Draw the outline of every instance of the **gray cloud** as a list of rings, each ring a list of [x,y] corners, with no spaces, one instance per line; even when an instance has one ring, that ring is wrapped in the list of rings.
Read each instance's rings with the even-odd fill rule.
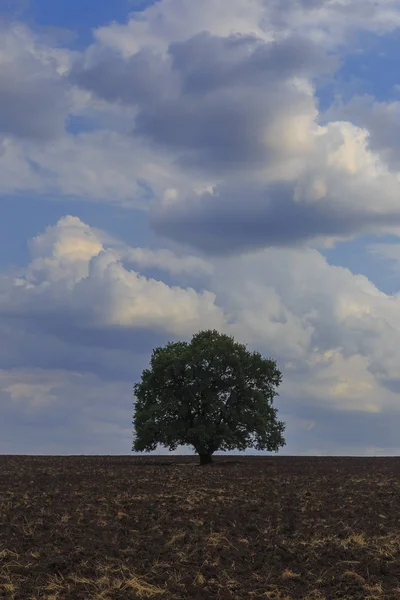
[[[51,327],[53,323],[27,316],[19,318],[0,318],[0,331],[3,344],[0,350],[1,367],[8,370],[25,369],[62,370],[66,372],[91,373],[106,381],[132,381],[139,376],[141,369],[145,367],[152,348],[166,342],[166,336],[153,331],[130,330],[119,336],[116,331],[83,329],[77,325],[65,322],[60,316],[58,325]]]
[[[252,185],[233,186],[225,185],[216,188],[213,194],[208,192],[197,198],[160,209],[152,215],[152,225],[158,234],[183,242],[200,249],[209,254],[227,254],[246,251],[269,246],[282,246],[295,247],[314,242],[320,237],[346,237],[378,230],[385,227],[400,225],[400,214],[396,211],[378,214],[365,208],[352,208],[351,202],[347,208],[324,201],[310,203],[298,202],[294,199],[294,185],[289,183],[275,183],[264,187]]]
[[[50,52],[46,57],[46,49],[37,49],[30,33],[22,27],[16,27],[5,30],[0,27],[0,51],[2,46],[5,58],[0,63],[0,133],[11,135],[21,138],[45,140],[62,134],[70,106],[66,80],[57,72],[57,64]]]
[[[4,453],[71,454],[104,452],[126,454],[130,453],[132,437],[132,383],[125,381],[107,381],[92,374],[78,372],[72,373],[61,369],[57,370],[26,369],[21,368],[10,371],[0,371],[0,403],[2,410],[2,419],[0,425],[0,452]]]
[[[115,51],[99,47],[90,49],[86,54],[76,60],[68,75],[72,82],[92,91],[105,100],[139,105],[142,111],[146,112],[149,103],[161,109],[163,103],[172,100],[178,103],[187,95],[202,95],[228,87],[260,86],[264,88],[293,76],[317,77],[333,71],[338,65],[338,59],[332,55],[328,55],[313,42],[297,34],[280,40],[268,42],[254,36],[237,34],[226,37],[215,36],[205,30],[184,41],[170,43],[166,57],[147,48],[140,50],[127,59]]]
[[[290,79],[295,75],[299,77],[313,77],[332,71],[337,61],[328,56],[315,44],[299,36],[291,37],[269,43],[251,36],[218,37],[204,32],[183,42],[171,44],[167,59],[142,50],[127,60],[105,50],[90,53],[75,63],[70,75],[71,80],[105,99],[135,104],[139,108],[133,131],[162,147],[173,150],[180,165],[203,169],[214,174],[233,167],[240,169],[251,167],[259,168],[270,156],[271,150],[266,139],[266,133],[279,112],[281,116],[313,112],[313,101],[308,94],[291,86]]]
[[[96,93],[100,97],[108,101],[119,101],[126,104],[136,104],[145,106],[149,102],[159,102],[163,99],[159,95],[165,96],[168,90],[173,92],[172,78],[168,61],[154,54],[151,50],[144,49],[125,61],[117,52],[101,50],[93,56],[89,55],[78,59],[73,65],[68,76],[71,82]]]
[[[65,97],[65,90],[60,82],[33,75],[28,60],[23,69],[11,69],[4,66],[0,67],[0,131],[4,134],[10,134],[24,138],[47,139],[61,134],[64,130],[64,122],[68,112],[67,103]]]
[[[290,410],[287,429],[288,447],[284,450],[289,454],[296,454],[299,448],[306,448],[320,450],[324,449],[327,454],[357,454],[364,455],[367,448],[371,448],[369,455],[374,455],[373,447],[379,455],[379,448],[385,453],[390,454],[390,450],[395,448],[398,454],[399,441],[398,436],[399,417],[397,411],[388,409],[381,413],[363,413],[353,410],[349,410],[344,413],[335,411],[325,404],[323,396],[312,406],[307,406],[307,398],[297,397],[295,402],[290,402],[290,409],[283,397],[281,401],[281,411]],[[298,419],[315,424],[309,429],[299,426]],[[289,426],[293,420],[293,427]]]
[[[72,76],[74,81],[107,99],[135,104],[137,109],[134,132],[152,143],[153,149],[168,149],[178,165],[192,173],[201,172],[214,183],[214,191],[178,193],[172,203],[161,202],[152,212],[152,224],[158,234],[214,254],[228,254],[268,246],[299,246],[327,239],[345,239],[363,233],[385,233],[400,225],[396,196],[397,180],[386,176],[383,167],[376,168],[375,157],[369,152],[365,132],[347,122],[333,122],[322,126],[317,123],[318,113],[312,80],[335,69],[336,62],[313,42],[295,34],[269,42],[251,35],[222,37],[203,32],[186,40],[169,44],[167,55],[152,54],[150,50],[141,51],[126,59],[113,53],[112,63],[107,49],[96,46],[75,64]],[[382,198],[380,211],[376,211],[376,193]]]
[[[269,86],[295,75],[301,77],[312,77],[331,72],[338,64],[336,57],[329,56],[308,39],[295,35],[273,42],[268,43],[253,36],[216,37],[205,31],[183,42],[171,43],[169,53],[172,59],[172,68],[178,72],[181,78],[183,92],[187,94],[205,94],[222,88],[234,86]]]

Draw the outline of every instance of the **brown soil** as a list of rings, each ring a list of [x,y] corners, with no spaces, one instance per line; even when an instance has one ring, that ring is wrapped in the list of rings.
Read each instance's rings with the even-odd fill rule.
[[[126,600],[139,598],[188,599],[234,599],[315,600],[400,599],[400,458],[214,457],[214,465],[199,468],[197,457],[147,457],[86,456],[58,457],[0,456],[0,598],[21,600],[48,599],[78,599]]]

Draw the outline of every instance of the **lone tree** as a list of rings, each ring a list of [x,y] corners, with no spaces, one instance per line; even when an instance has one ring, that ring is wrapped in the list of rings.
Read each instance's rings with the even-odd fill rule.
[[[276,451],[286,443],[282,435],[286,424],[276,420],[277,410],[271,406],[277,393],[275,389],[282,382],[282,376],[273,360],[263,358],[260,353],[248,351],[245,345],[235,342],[233,338],[212,329],[195,334],[190,343],[183,342],[171,343],[153,350],[149,368],[143,371],[141,381],[133,386],[136,398],[134,420],[136,434],[132,451],[154,451],[159,443],[173,451],[180,445],[191,445],[199,455],[201,465],[211,463],[213,452],[253,447],[258,450]]]

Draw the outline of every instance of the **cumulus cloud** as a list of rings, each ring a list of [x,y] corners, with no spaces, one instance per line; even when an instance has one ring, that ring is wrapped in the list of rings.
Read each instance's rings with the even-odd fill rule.
[[[127,59],[117,53],[93,46],[76,61],[70,72],[70,79],[107,100],[140,105],[143,109],[148,101],[158,103],[176,99],[181,94],[204,94],[228,87],[272,84],[294,76],[312,76],[331,71],[338,64],[336,59],[321,52],[317,45],[305,38],[297,35],[275,41],[267,42],[252,35],[232,35],[228,37],[218,37],[205,30],[184,41],[170,43],[167,57],[145,48]]]
[[[36,320],[44,330],[55,325],[60,329],[76,326],[91,328],[150,328],[185,335],[199,325],[220,326],[224,322],[222,310],[215,304],[215,294],[205,290],[199,293],[192,288],[169,287],[162,281],[143,277],[137,271],[127,270],[123,265],[117,251],[104,248],[90,228],[76,217],[68,216],[60,220],[55,227],[49,227],[46,232],[31,242],[32,261],[23,275],[12,280],[6,276],[1,279],[1,315]]]
[[[303,386],[305,396],[317,398],[325,391],[332,406],[343,409],[364,410],[380,410],[384,403],[391,402],[398,358],[393,346],[400,333],[396,328],[400,307],[398,299],[382,293],[364,276],[354,275],[346,268],[330,266],[317,250],[270,249],[238,258],[217,259],[208,277],[209,292],[198,292],[190,288],[170,287],[163,282],[146,278],[122,266],[118,249],[105,249],[95,231],[75,217],[66,217],[31,242],[32,259],[23,276],[11,280],[2,278],[2,315],[23,316],[24,320],[36,321],[36,331],[57,333],[61,340],[74,341],[74,335],[80,337],[82,330],[98,330],[98,336],[112,336],[113,329],[132,335],[138,330],[156,331],[176,337],[187,336],[204,327],[214,327],[231,333],[267,353],[272,352],[284,364],[288,364],[288,380],[296,381],[297,391]],[[116,336],[114,348],[124,348],[123,338]],[[169,257],[175,265],[177,260],[171,253],[161,254],[164,262]],[[388,391],[376,399],[380,384]],[[57,330],[52,329],[52,316],[59,326]],[[299,388],[300,373],[304,379]]]
[[[200,194],[184,197],[180,201],[154,208],[150,219],[156,232],[175,240],[179,240],[198,248],[210,254],[233,254],[268,246],[284,246],[293,247],[331,243],[367,233],[383,234],[399,232],[400,218],[397,200],[400,189],[397,175],[388,173],[377,156],[371,155],[365,148],[365,134],[346,123],[330,125],[320,131],[316,139],[312,158],[299,171],[296,178],[292,178],[289,172],[274,181],[264,183],[251,180],[220,184]]]
[[[399,172],[400,148],[400,101],[385,102],[376,100],[370,95],[363,96],[356,96],[346,103],[339,99],[329,108],[324,115],[324,119],[340,119],[350,121],[355,125],[368,131],[368,146],[373,152],[378,153],[384,163],[394,172]]]
[[[68,197],[122,204],[126,206],[146,208],[176,186],[188,189],[202,184],[203,180],[177,171],[171,158],[129,135],[133,127],[135,111],[127,107],[118,109],[71,84],[66,75],[70,69],[75,53],[66,49],[51,46],[49,39],[42,39],[22,24],[2,25],[0,47],[0,194],[14,194],[27,191],[54,196],[61,195]]]
[[[115,440],[131,408],[131,386],[147,363],[152,348],[171,339],[185,339],[203,327],[217,327],[276,360],[285,375],[277,405],[292,429],[293,440],[307,434],[316,448],[326,434],[327,420],[343,418],[370,423],[370,415],[381,415],[382,427],[388,411],[396,415],[399,380],[397,376],[400,303],[398,297],[381,293],[365,276],[355,275],[345,268],[331,266],[316,249],[297,250],[273,248],[242,256],[213,259],[211,269],[203,269],[210,292],[202,293],[189,288],[170,287],[161,281],[148,279],[126,268],[121,257],[130,252],[141,267],[157,265],[165,271],[184,272],[196,257],[179,257],[169,252],[105,245],[107,236],[69,215],[30,242],[31,261],[17,277],[2,276],[0,288],[0,332],[5,343],[0,355],[3,370],[0,374],[0,401],[9,419],[20,410],[30,420],[44,411],[54,420],[60,433],[59,453],[63,451],[62,437],[67,431],[63,416],[76,437],[76,447],[91,452],[79,437],[82,423],[92,423],[92,447],[102,448],[100,438],[109,420],[112,424],[105,446],[123,449]],[[57,442],[50,437],[46,443],[38,438],[33,445],[49,452]],[[116,398],[121,418],[111,417],[110,397]],[[329,436],[341,444],[348,443],[343,432]],[[79,398],[71,411],[71,398]],[[132,432],[125,431],[123,437],[126,441]]]
[[[209,178],[209,185],[184,192],[178,184],[174,202],[155,202],[152,206],[152,223],[157,233],[212,253],[233,253],[266,246],[295,246],[320,243],[327,244],[365,233],[398,233],[400,222],[397,200],[399,189],[397,173],[390,172],[378,149],[370,145],[370,132],[339,114],[321,126],[315,93],[315,79],[335,68],[335,62],[327,49],[300,35],[295,28],[293,32],[268,39],[247,34],[222,36],[204,32],[168,43],[164,52],[146,47],[126,56],[96,44],[74,64],[71,79],[105,99],[135,105],[137,109],[134,132],[148,141],[153,149],[170,151],[177,166]],[[342,4],[331,10],[341,19],[346,12],[361,26],[367,16],[363,8]],[[287,7],[299,17],[299,11],[310,11],[320,16],[328,5],[291,3]],[[153,14],[151,10],[142,17],[141,23],[150,24]],[[380,206],[375,202],[379,194]]]
[[[338,115],[321,127],[315,93],[316,80],[336,68],[331,46],[299,32],[306,16],[316,30],[325,28],[331,16],[337,26],[385,31],[396,22],[397,6],[394,2],[368,7],[357,3],[285,2],[286,10],[276,3],[255,2],[245,15],[243,2],[233,1],[231,18],[222,20],[223,2],[216,2],[208,15],[205,6],[181,0],[164,0],[132,18],[128,24],[99,29],[96,34],[97,43],[80,55],[48,59],[48,48],[33,55],[54,65],[56,73],[67,73],[74,99],[73,113],[98,114],[117,114],[115,103],[129,107],[121,131],[94,131],[64,136],[42,148],[7,139],[2,141],[1,183],[4,193],[26,190],[106,201],[153,210],[153,222],[157,232],[178,241],[187,241],[213,252],[233,252],[271,245],[292,245],[345,239],[363,232],[398,232],[397,192],[399,183],[396,173],[387,173],[383,146],[370,146],[375,133],[347,121],[352,115]],[[130,52],[112,41],[115,27],[137,44]],[[378,192],[382,200],[379,210],[373,206]],[[90,91],[85,96],[75,85]],[[165,45],[155,44],[156,37]]]
[[[400,233],[397,123],[398,103],[377,103],[371,98],[359,98],[320,115],[316,92],[322,78],[330,78],[353,35],[361,30],[381,34],[400,26],[400,6],[398,0],[343,0],[331,2],[320,0],[161,0],[122,25],[114,23],[95,31],[95,45],[77,54],[49,45],[24,27],[11,25],[0,39],[0,190],[7,194],[29,190],[60,197],[101,201],[149,210],[156,233],[195,248],[192,252],[126,246],[69,215],[30,241],[30,262],[14,274],[0,276],[0,365],[0,401],[4,418],[0,438],[8,451],[15,446],[7,433],[17,415],[25,415],[16,435],[23,441],[33,420],[38,434],[28,450],[62,453],[74,443],[79,452],[130,452],[131,385],[146,365],[152,348],[171,339],[185,339],[201,328],[217,327],[277,360],[285,376],[277,404],[295,454],[300,446],[318,449],[330,438],[333,451],[358,446],[364,453],[385,446],[396,447],[395,423],[398,416],[399,296],[382,294],[369,279],[328,263],[314,247],[366,233]],[[374,246],[375,256],[397,259],[397,246]],[[360,429],[368,432],[368,445],[361,435],[353,438]],[[56,434],[43,441],[50,428]],[[174,276],[178,286],[166,282]],[[86,442],[89,428],[92,442]]]
[[[84,58],[76,63],[71,72],[72,81],[94,92],[104,99],[132,103],[138,107],[134,131],[157,144],[174,152],[179,165],[203,169],[212,174],[226,173],[228,169],[259,168],[285,150],[288,155],[296,144],[296,133],[292,131],[288,136],[286,132],[294,120],[303,146],[307,144],[307,129],[311,129],[316,112],[315,101],[307,86],[292,82],[295,75],[300,80],[332,69],[334,62],[315,45],[300,36],[267,43],[252,36],[215,37],[206,32],[182,42],[170,44],[167,59],[144,50],[127,59],[99,51],[98,56],[91,49]]]
[[[285,374],[281,401],[286,412],[290,413],[295,405],[319,407],[325,406],[327,410],[378,412],[389,409],[396,410],[399,381],[396,370],[400,357],[398,348],[400,304],[398,296],[386,295],[364,276],[354,274],[346,268],[333,266],[315,249],[297,250],[272,248],[245,256],[217,260],[211,288],[215,291],[218,303],[223,307],[228,319],[230,331],[254,347],[262,349],[263,353],[277,358]]]
[[[1,278],[0,317],[18,325],[14,333],[3,330],[2,336],[18,336],[18,327],[23,322],[30,336],[51,336],[59,342],[52,348],[65,357],[61,344],[95,345],[106,350],[103,338],[107,338],[110,350],[120,352],[121,366],[126,370],[124,351],[139,352],[139,346],[126,344],[124,336],[136,337],[142,330],[147,338],[147,353],[151,347],[149,332],[160,332],[161,336],[186,337],[202,328],[214,327],[227,332],[277,358],[287,373],[287,397],[294,390],[315,401],[325,391],[331,406],[341,409],[368,411],[380,410],[385,402],[390,402],[396,377],[396,365],[400,357],[393,347],[400,333],[396,328],[400,307],[398,298],[381,293],[365,276],[353,275],[347,268],[330,266],[317,250],[270,249],[236,258],[218,258],[207,274],[209,291],[197,292],[191,288],[170,287],[162,281],[146,278],[124,267],[121,260],[127,249],[105,248],[101,240],[101,234],[75,217],[67,216],[30,242],[32,261],[15,279],[6,274]],[[161,267],[167,271],[166,261],[170,259],[173,269],[187,268],[187,264],[170,252],[152,253],[136,249],[136,256],[146,262],[161,258]],[[22,399],[27,389],[22,381],[5,385],[11,397]],[[45,401],[54,393],[39,381],[38,388],[32,387],[32,395]],[[388,391],[375,398],[380,384]],[[115,354],[113,366],[119,362]]]

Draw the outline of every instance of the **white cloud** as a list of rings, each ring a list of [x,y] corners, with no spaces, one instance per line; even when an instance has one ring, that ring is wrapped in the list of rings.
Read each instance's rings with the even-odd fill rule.
[[[140,13],[133,13],[127,25],[114,23],[95,29],[95,36],[100,43],[122,52],[124,56],[130,56],[143,46],[150,47],[161,51],[165,50],[171,41],[182,41],[202,31],[208,31],[214,35],[227,36],[240,32],[245,34],[256,35],[269,41],[284,36],[289,32],[300,32],[308,38],[328,47],[334,47],[348,40],[349,36],[356,31],[365,30],[380,34],[392,31],[400,25],[400,5],[398,0],[336,0],[328,2],[324,0],[203,0],[197,3],[190,0],[161,0]]]
[[[246,1],[240,0],[204,0],[200,3],[189,0],[163,0],[151,6],[141,13],[134,13],[126,26],[115,23],[96,29],[94,33],[97,40],[103,45],[119,51],[126,57],[131,56],[143,47],[149,47],[161,52],[165,50],[172,41],[182,41],[202,31],[207,31],[215,35],[226,36],[240,32],[245,34],[256,35],[269,39],[263,27],[263,19],[266,13],[262,2],[255,0]],[[227,8],[230,13],[227,19]]]
[[[270,2],[264,0],[265,4],[270,7],[269,16],[269,22],[277,29],[283,31],[300,31],[309,38],[332,49],[350,40],[352,35],[360,30],[380,34],[392,32],[400,25],[400,5],[398,0],[347,0],[274,0]]]
[[[69,283],[74,284],[89,276],[89,261],[103,250],[103,246],[91,228],[82,222],[78,217],[66,216],[59,221],[55,227],[49,226],[45,233],[33,238],[29,243],[32,259],[26,271],[26,279],[17,281],[23,286],[26,280],[28,286],[32,286],[30,290],[36,285],[65,281]]]
[[[57,200],[58,196],[90,202],[102,202],[132,208],[147,210],[153,205],[162,202],[165,192],[176,187],[184,194],[205,183],[203,176],[185,172],[175,167],[173,158],[165,153],[151,151],[146,144],[132,137],[116,132],[104,130],[65,136],[47,143],[43,146],[21,143],[9,138],[0,139],[0,194],[11,194],[29,191],[36,194],[44,194]]]
[[[367,149],[367,132],[347,122],[335,122],[319,128],[310,135],[304,155],[296,148],[295,162],[285,162],[286,153],[284,145],[262,177],[243,177],[238,181],[233,177],[198,195],[192,194],[172,203],[153,207],[152,222],[157,232],[170,238],[197,247],[210,254],[242,252],[264,246],[326,245],[335,241],[349,239],[364,233],[400,235],[400,215],[398,201],[400,190],[399,174],[390,172],[378,154]]]
[[[166,190],[178,185],[183,189],[192,189],[193,184],[202,184],[204,180],[177,171],[170,156],[151,148],[131,135],[136,111],[128,107],[115,107],[72,85],[65,77],[78,53],[50,45],[50,40],[35,34],[24,25],[12,23],[1,27],[0,44],[0,194],[12,194],[26,191],[55,196],[60,195],[146,208],[154,201],[160,201]],[[72,132],[66,133],[69,126]]]
[[[387,172],[385,148],[368,148],[374,132],[345,121],[331,121],[320,127],[313,78],[332,67],[330,54],[299,33],[307,18],[315,30],[331,26],[335,31],[361,28],[382,31],[396,24],[397,2],[384,2],[378,7],[369,3],[285,1],[285,11],[279,3],[252,2],[251,7],[238,0],[231,4],[230,19],[226,19],[223,0],[211,3],[208,12],[205,5],[181,0],[165,0],[132,17],[127,25],[112,25],[97,31],[97,44],[81,55],[42,45],[26,28],[14,27],[7,33],[6,56],[14,56],[19,35],[24,57],[29,51],[41,67],[67,85],[64,75],[74,63],[73,72],[80,68],[80,81],[104,96],[108,102],[70,85],[63,92],[70,100],[70,115],[83,118],[93,131],[70,134],[39,144],[8,137],[1,141],[0,188],[4,193],[27,191],[115,203],[130,207],[162,209],[155,220],[157,231],[180,241],[193,241],[199,246],[214,249],[209,236],[224,240],[225,251],[250,248],[254,237],[256,247],[279,242],[279,229],[286,229],[286,223],[275,223],[270,213],[272,199],[260,187],[289,181],[286,212],[296,214],[291,201],[302,207],[315,205],[315,210],[294,218],[301,229],[305,221],[314,224],[310,231],[294,231],[294,238],[309,243],[329,243],[366,232],[398,234],[398,173]],[[251,233],[245,243],[235,240],[226,223],[217,231],[223,212],[230,209],[232,195],[237,206],[231,211],[230,224],[239,205],[253,215],[256,223],[272,222],[275,238]],[[193,210],[190,205],[198,196],[196,190],[212,186],[226,191],[226,203],[222,192],[222,207],[216,197],[203,202],[204,210],[199,216],[197,203]],[[119,55],[112,42],[115,31],[134,39],[135,48]],[[180,213],[180,205],[187,203],[192,217]],[[160,49],[155,40],[162,42],[169,55],[156,54]],[[140,104],[137,108],[109,101],[118,100]],[[214,234],[208,232],[210,220],[214,221]],[[375,199],[378,192],[381,200],[378,208]],[[248,38],[227,37],[237,33]],[[239,209],[239,224],[243,217]]]
[[[284,375],[280,398],[292,435],[315,449],[330,439],[332,450],[370,452],[395,446],[398,411],[400,311],[399,295],[387,296],[364,277],[331,265],[309,245],[328,244],[367,232],[400,234],[397,121],[400,104],[358,98],[321,115],[315,92],[321,75],[333,72],[332,53],[345,53],[357,31],[388,33],[400,25],[399,0],[275,0],[162,0],[122,25],[114,23],[95,31],[96,43],[82,54],[55,47],[21,25],[11,25],[0,40],[0,191],[4,194],[23,192],[104,202],[150,210],[157,232],[221,257],[212,259],[161,249],[129,247],[69,215],[30,242],[31,262],[14,276],[0,276],[0,332],[4,343],[1,349],[0,402],[7,414],[26,416],[17,434],[22,447],[32,418],[39,432],[28,450],[62,452],[75,443],[78,452],[98,452],[100,447],[130,453],[131,383],[148,359],[151,348],[171,338],[185,338],[202,328],[217,327],[278,360]],[[143,271],[157,269],[183,282],[195,276],[207,289],[168,285],[162,278],[144,277]],[[385,244],[370,247],[375,256],[399,262],[398,246]],[[15,447],[8,421],[0,434],[0,450]],[[360,429],[370,432],[368,437],[351,439]],[[233,256],[255,248],[268,248],[252,254]],[[43,437],[56,424],[54,436]]]
[[[128,252],[124,246],[105,249],[101,240],[108,237],[69,215],[31,241],[32,260],[19,278],[2,277],[0,289],[0,331],[8,351],[1,358],[2,364],[14,357],[16,364],[26,365],[3,370],[0,375],[0,400],[8,410],[34,416],[46,412],[61,426],[59,418],[71,409],[69,397],[75,399],[81,425],[70,423],[71,431],[90,421],[92,443],[99,449],[98,435],[108,435],[106,446],[116,448],[118,432],[127,440],[129,429],[122,424],[131,407],[127,391],[148,361],[151,349],[163,339],[150,337],[156,332],[181,340],[202,328],[213,327],[232,334],[239,340],[277,360],[284,377],[276,405],[280,413],[288,416],[289,433],[294,436],[312,435],[315,444],[329,419],[341,414],[350,421],[357,415],[368,423],[371,416],[381,419],[398,414],[397,369],[400,358],[398,346],[400,315],[399,298],[382,293],[365,277],[352,274],[347,268],[330,266],[317,250],[268,249],[246,256],[213,260],[213,269],[203,271],[209,292],[200,293],[188,288],[170,287],[163,282],[146,278],[124,267],[120,257]],[[168,252],[136,249],[136,259],[144,265],[160,265],[164,271],[184,272],[190,263]],[[115,397],[121,393],[120,420],[106,410],[106,398]],[[50,437],[48,441],[36,440],[33,447],[51,451],[56,442]],[[44,354],[46,368],[38,369],[40,356]],[[1,319],[12,317],[8,330]],[[90,451],[81,439],[77,447]],[[59,453],[68,445],[60,440]],[[107,419],[111,419],[111,427],[107,430]]]
[[[333,68],[330,54],[297,33],[295,28],[283,36],[276,36],[267,41],[253,37],[219,37],[205,32],[169,44],[166,56],[142,48],[128,58],[111,52],[103,46],[93,47],[72,67],[72,80],[111,102],[132,105],[138,108],[134,132],[160,152],[168,150],[181,170],[210,180],[205,193],[173,184],[157,195],[159,200],[167,195],[172,201],[154,202],[152,222],[157,232],[179,242],[190,244],[210,253],[235,252],[272,245],[325,244],[366,233],[400,233],[400,214],[397,200],[400,189],[399,174],[389,171],[383,157],[369,145],[369,130],[343,119],[319,124],[314,78]],[[362,6],[334,3],[329,9],[339,20],[348,17],[360,26],[373,26]],[[140,18],[140,26],[151,23],[154,13],[176,6],[172,0],[145,11]],[[302,3],[286,3],[294,15],[311,9]],[[328,8],[319,4],[314,7],[320,17]],[[387,22],[380,11],[380,23]]]
[[[125,269],[117,250],[105,249],[91,229],[76,217],[66,216],[31,242],[33,259],[22,276],[12,279],[6,276],[2,277],[0,314],[40,318],[51,315],[55,318],[69,319],[71,328],[76,323],[85,323],[90,327],[116,327],[153,328],[182,335],[202,326],[220,327],[224,321],[222,310],[216,305],[214,294],[206,290],[199,293],[192,288],[171,287],[161,281],[145,277],[136,271]],[[180,260],[169,253],[162,256],[164,262],[172,258],[172,269],[177,268]]]
[[[386,409],[397,410],[396,367],[400,360],[400,349],[395,345],[400,336],[400,304],[398,296],[389,296],[379,290],[364,276],[352,274],[348,269],[329,265],[324,257],[315,250],[268,249],[248,256],[217,260],[210,288],[216,292],[218,303],[224,308],[231,333],[267,354],[277,358],[285,374],[282,390],[286,406],[294,407],[296,402],[343,411],[378,412]]]
[[[30,242],[32,260],[19,277],[3,276],[1,282],[1,316],[30,321],[41,335],[54,334],[61,340],[77,343],[84,330],[89,339],[97,331],[99,336],[112,336],[112,332],[154,331],[185,338],[201,328],[215,328],[232,333],[236,337],[287,365],[286,392],[290,398],[298,393],[317,403],[323,398],[326,404],[339,410],[379,411],[385,406],[394,406],[399,351],[394,347],[400,334],[400,301],[379,291],[366,277],[352,274],[347,268],[330,266],[317,250],[270,249],[242,257],[219,259],[207,264],[195,257],[180,258],[169,251],[104,247],[101,241],[102,235],[75,217],[67,216]],[[123,265],[130,253],[143,266],[158,266],[175,274],[200,267],[209,291],[198,292],[193,289],[167,285],[161,280],[147,278]],[[123,349],[126,344],[124,337],[116,337],[114,347]]]
[[[395,101],[385,102],[376,100],[372,97],[368,95],[362,96],[355,96],[345,104],[339,98],[328,111],[324,115],[326,119],[346,119],[359,127],[363,127],[368,135],[366,140],[368,148],[379,156],[382,162],[388,166],[390,170],[398,175],[399,170],[400,148],[399,138],[400,132],[399,118],[400,116],[400,101]]]

